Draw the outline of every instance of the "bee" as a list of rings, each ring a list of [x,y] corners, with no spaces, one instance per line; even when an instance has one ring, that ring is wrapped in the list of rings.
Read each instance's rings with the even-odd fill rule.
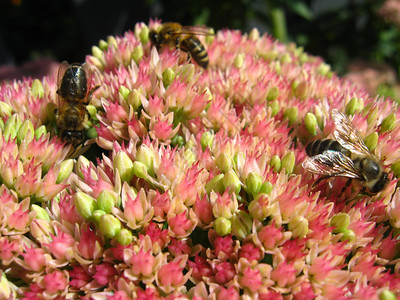
[[[178,48],[188,53],[198,65],[206,69],[208,67],[209,61],[208,54],[204,46],[196,35],[212,35],[208,27],[202,26],[182,26],[181,24],[172,22],[162,24],[162,27],[158,30],[152,29],[149,33],[149,38],[151,42],[158,50],[165,46]]]
[[[352,179],[357,179],[362,187],[361,193],[376,194],[385,188],[389,180],[388,175],[383,169],[382,165],[379,159],[371,153],[360,136],[357,130],[349,119],[341,112],[335,109],[331,114],[333,120],[336,128],[334,134],[335,140],[329,139],[316,140],[309,143],[306,147],[306,152],[308,156],[302,164],[303,168],[312,173],[322,175],[314,184],[313,186],[317,185],[321,180],[333,177],[345,177],[349,178],[344,188],[350,185]]]
[[[56,123],[59,133],[60,138],[64,141],[69,143],[75,146],[83,142],[85,129],[84,124],[88,117],[86,107],[89,102],[91,94],[98,88],[98,86],[90,90],[91,85],[92,73],[90,67],[86,63],[82,64],[74,64],[70,65],[65,61],[59,66],[57,81],[58,90],[56,91],[57,95],[57,107],[55,111]]]

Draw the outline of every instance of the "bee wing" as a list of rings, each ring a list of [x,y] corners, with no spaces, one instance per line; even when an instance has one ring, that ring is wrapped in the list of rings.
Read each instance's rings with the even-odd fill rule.
[[[59,90],[61,86],[61,82],[67,69],[71,66],[69,64],[67,61],[63,61],[60,65],[58,70],[57,81],[57,86],[56,97],[58,110],[60,110],[64,102],[64,101],[60,95],[59,94]]]
[[[363,155],[372,156],[369,150],[360,136],[358,131],[350,120],[341,112],[335,109],[331,113],[332,118],[335,124],[335,130],[334,134],[335,138],[343,147],[356,154]]]
[[[341,176],[350,178],[361,179],[361,177],[354,164],[352,160],[348,157],[340,152],[330,150],[326,150],[321,154],[306,158],[302,163],[303,168],[312,173],[320,175],[337,176]]]
[[[211,31],[212,28],[208,27],[204,25],[198,25],[194,26],[182,26],[180,33],[181,34],[192,34],[197,35],[210,36],[214,35]]]

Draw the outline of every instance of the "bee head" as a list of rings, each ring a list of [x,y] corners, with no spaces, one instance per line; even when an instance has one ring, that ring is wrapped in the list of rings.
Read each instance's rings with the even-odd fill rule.
[[[150,30],[149,34],[149,38],[152,44],[152,45],[156,45],[156,46],[160,44],[161,40],[159,33],[153,29],[151,30]]]

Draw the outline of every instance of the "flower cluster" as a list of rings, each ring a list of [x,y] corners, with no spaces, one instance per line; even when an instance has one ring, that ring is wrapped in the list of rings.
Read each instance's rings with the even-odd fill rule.
[[[93,95],[88,110],[96,136],[86,143],[102,148],[102,154],[91,160],[89,155],[70,158],[71,146],[61,142],[54,133],[55,78],[2,84],[0,88],[0,165],[0,209],[2,213],[0,240],[1,298],[48,299],[82,298],[89,299],[301,299],[326,298],[393,299],[400,294],[399,258],[400,193],[395,186],[400,172],[400,115],[394,101],[370,97],[367,92],[336,76],[321,59],[307,54],[293,44],[283,45],[254,29],[248,34],[230,30],[219,31],[213,36],[199,36],[209,55],[208,69],[198,66],[183,50],[153,47],[149,40],[149,30],[162,25],[151,21],[149,26],[142,23],[120,37],[111,37],[95,46],[86,60],[93,72],[93,85],[100,86]],[[315,178],[300,166],[306,156],[305,145],[314,139],[331,138],[335,129],[330,113],[334,108],[347,114],[370,150],[381,159],[390,180],[387,188],[375,195],[364,195],[356,181],[348,186],[343,178],[332,178],[314,186]]]

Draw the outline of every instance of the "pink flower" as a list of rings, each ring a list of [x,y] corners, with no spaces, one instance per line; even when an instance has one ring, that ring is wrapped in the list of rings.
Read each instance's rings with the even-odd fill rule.
[[[334,268],[331,265],[331,260],[327,259],[324,257],[319,256],[314,259],[309,270],[309,274],[317,281],[320,282],[324,280],[329,275],[330,271]]]
[[[45,288],[46,292],[52,294],[62,291],[66,288],[68,283],[67,278],[64,272],[62,272],[57,270],[44,276],[44,280]]]
[[[76,241],[75,240],[70,234],[60,231],[57,236],[51,234],[52,240],[50,243],[42,244],[48,248],[55,258],[60,259],[68,259],[71,249],[74,245]]]
[[[205,258],[204,258],[200,256],[196,255],[193,262],[189,260],[188,262],[189,266],[192,270],[192,276],[195,280],[200,281],[204,277],[209,277],[209,278],[214,275],[214,273],[210,265]]]
[[[131,260],[130,262],[132,266],[133,266],[132,271],[136,276],[140,275],[145,277],[149,277],[153,273],[156,262],[156,261],[155,257],[151,254],[150,250],[146,252],[141,249],[137,254],[132,254]]]
[[[215,239],[213,245],[214,245],[215,253],[216,256],[219,257],[229,257],[233,254],[234,250],[233,246],[234,246],[232,238],[232,235],[230,235],[223,237],[219,236]]]
[[[21,231],[25,230],[28,226],[31,221],[32,218],[29,213],[28,210],[23,209],[21,205],[18,210],[14,211],[8,218],[8,227],[11,229],[15,229]]]
[[[235,288],[234,286],[230,286],[229,288],[220,287],[220,288],[217,294],[217,300],[222,300],[226,299],[235,300],[239,300],[240,298],[239,293]]]
[[[159,250],[165,249],[164,248],[169,240],[168,230],[167,229],[163,229],[153,222],[150,222],[148,226],[144,228],[143,233],[144,235],[149,236],[151,240],[153,245],[153,249],[156,248]],[[145,236],[140,235],[140,239]]]
[[[26,248],[25,253],[22,253],[23,258],[24,256],[24,261],[31,270],[37,272],[41,270],[46,266],[46,262],[45,251],[41,248],[34,248],[33,246],[31,247]]]
[[[274,249],[279,243],[282,240],[283,236],[282,232],[282,228],[279,229],[273,224],[268,225],[263,227],[262,228],[258,233],[258,237],[265,249]]]
[[[171,238],[170,243],[168,246],[168,249],[172,255],[176,256],[180,256],[184,254],[191,254],[192,251],[191,246],[188,241],[189,240],[184,240],[173,238]]]
[[[168,222],[170,230],[174,233],[174,235],[178,237],[183,236],[181,237],[186,236],[190,234],[196,225],[194,221],[190,219],[187,212],[183,211],[182,213],[177,214],[174,216],[168,218]]]
[[[72,270],[69,270],[69,276],[71,279],[69,283],[70,286],[74,288],[79,290],[80,289],[87,284],[88,284],[91,279],[91,277],[85,268],[79,265],[72,266]]]
[[[173,290],[178,289],[185,284],[187,280],[190,275],[189,271],[185,276],[183,273],[184,266],[187,260],[187,256],[181,256],[176,258],[172,261],[166,264],[162,265],[157,274],[157,280],[159,287],[165,291],[169,291]]]
[[[239,252],[239,257],[246,258],[251,264],[253,261],[257,261],[257,262],[261,260],[263,255],[262,256],[262,251],[251,242],[243,244]]]
[[[211,223],[213,219],[212,208],[212,206],[205,195],[203,198],[196,196],[196,201],[195,201],[193,206],[193,210],[197,216],[201,223],[207,225]]]
[[[248,267],[243,270],[243,273],[239,280],[239,282],[243,287],[247,288],[253,293],[257,292],[260,287],[261,287],[262,283],[262,277],[260,271],[257,269],[253,269],[249,267]]]
[[[20,248],[20,244],[18,240],[14,240],[10,242],[6,237],[1,237],[0,240],[0,259],[6,261],[10,260],[21,251]]]
[[[112,279],[117,273],[117,271],[114,266],[108,263],[101,263],[103,264],[96,265],[96,272],[93,276],[93,277],[100,285],[104,286],[113,281]]]
[[[88,224],[84,224],[81,228],[81,237],[77,246],[77,249],[79,253],[83,258],[88,259],[93,259],[97,258],[102,255],[103,250],[102,248],[103,244],[101,240],[96,234],[90,227]]]
[[[213,270],[215,274],[215,282],[222,285],[227,283],[231,281],[236,274],[236,272],[235,268],[233,264],[228,262],[221,262],[213,267]]]
[[[279,264],[272,270],[271,275],[271,279],[275,281],[279,287],[282,287],[289,286],[295,282],[296,278],[296,271],[292,264],[288,264],[284,262],[283,262]]]

